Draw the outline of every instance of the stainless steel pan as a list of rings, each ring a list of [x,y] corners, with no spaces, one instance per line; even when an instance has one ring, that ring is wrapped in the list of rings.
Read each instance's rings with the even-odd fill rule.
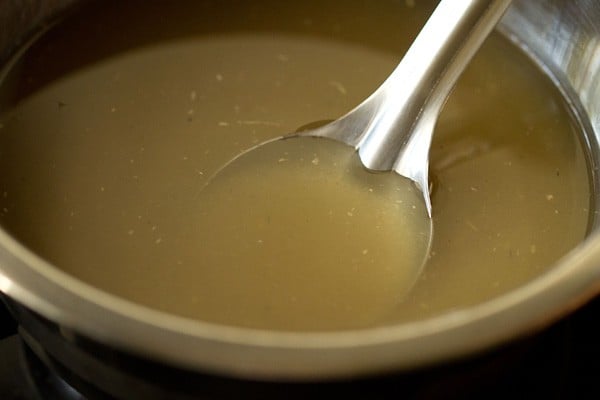
[[[79,371],[80,378],[98,380],[110,385],[116,373],[122,381],[145,387],[152,384],[139,377],[139,363],[161,371],[185,370],[191,373],[202,371],[250,378],[303,380],[342,377],[395,369],[404,370],[439,362],[490,348],[543,327],[579,306],[600,291],[600,241],[594,219],[588,239],[559,262],[547,273],[522,287],[488,302],[418,322],[365,330],[328,333],[288,333],[237,328],[193,321],[154,311],[125,301],[95,289],[65,274],[27,250],[4,231],[0,231],[0,289],[7,304],[21,324],[21,334],[39,354],[66,368]],[[501,31],[526,48],[561,84],[588,133],[585,139],[590,156],[594,191],[598,193],[598,177],[596,173],[600,157],[600,2],[594,0],[515,0],[499,27]],[[0,59],[6,63],[22,45],[65,10],[79,2],[72,0],[38,0],[20,1],[0,0]]]

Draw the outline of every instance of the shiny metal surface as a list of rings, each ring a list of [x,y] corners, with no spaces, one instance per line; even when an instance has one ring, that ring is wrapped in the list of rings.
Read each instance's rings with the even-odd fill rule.
[[[42,321],[54,337],[43,336],[48,343],[60,342],[63,347],[47,348],[65,364],[69,364],[68,353],[58,350],[66,346],[96,357],[111,360],[106,348],[187,369],[264,379],[319,379],[353,375],[393,369],[409,369],[474,353],[537,330],[577,307],[600,291],[600,239],[597,232],[597,218],[593,218],[589,238],[543,275],[518,289],[487,302],[419,322],[365,330],[324,333],[287,333],[236,328],[187,320],[138,306],[95,289],[59,271],[23,247],[4,231],[0,231],[0,291],[19,306],[13,309],[21,320],[31,315]],[[593,0],[514,0],[499,28],[539,60],[558,81],[571,102],[579,120],[587,130],[585,140],[590,157],[593,185],[598,198],[598,182],[600,119],[600,2]],[[6,7],[10,2],[0,2],[0,30],[6,29],[8,19],[16,17]],[[10,40],[0,42],[2,54],[13,52],[17,34],[9,34]],[[17,27],[20,34],[27,36],[40,21],[33,19]],[[102,351],[93,351],[93,342],[101,346]],[[32,0],[26,4],[47,4]]]
[[[431,204],[428,179],[429,153],[434,128],[441,109],[459,77],[473,56],[500,19],[512,0],[443,0],[439,4],[397,67],[383,84],[359,106],[338,120],[312,131],[301,132],[305,136],[316,136],[336,139],[356,148],[364,166],[371,170],[382,171],[393,170],[416,183],[423,195],[427,211],[431,217]]]
[[[549,1],[517,1],[503,19],[500,28],[505,34],[524,47],[555,79],[564,92],[582,125],[587,130],[586,147],[590,153],[592,181],[596,195],[594,201],[596,211],[600,209],[598,182],[598,161],[600,157],[600,71],[600,3],[593,0],[551,0]]]

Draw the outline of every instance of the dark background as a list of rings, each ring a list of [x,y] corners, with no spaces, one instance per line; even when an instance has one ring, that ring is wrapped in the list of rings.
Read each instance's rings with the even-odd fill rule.
[[[0,300],[0,340],[7,336],[14,333],[16,328],[16,323],[12,319],[8,311],[2,302]]]
[[[434,399],[493,398],[600,399],[600,298],[597,298],[579,310],[537,334],[502,346],[487,353],[456,362],[410,373],[385,375],[345,381],[303,384],[259,383],[217,377],[198,375],[196,386],[206,386],[208,395],[200,398],[222,399],[237,398],[249,399],[278,398],[292,399],[329,398],[335,396],[341,399]],[[27,353],[16,335],[16,324],[0,300],[0,400],[51,400],[64,398],[50,393],[47,388],[32,390],[31,376],[40,372],[33,373],[24,366],[23,354]]]

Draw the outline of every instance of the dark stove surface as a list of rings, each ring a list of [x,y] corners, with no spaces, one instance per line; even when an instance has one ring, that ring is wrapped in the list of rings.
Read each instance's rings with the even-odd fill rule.
[[[206,384],[211,387],[209,398],[221,399],[236,398],[252,399],[273,398],[322,398],[334,396],[349,399],[383,399],[387,398],[430,399],[467,398],[575,398],[600,398],[600,363],[600,302],[600,297],[573,314],[540,333],[479,357],[410,374],[396,374],[351,381],[303,384],[261,383],[206,376]],[[46,367],[26,346],[16,333],[16,325],[0,304],[0,400],[60,400],[83,399],[83,396]],[[105,395],[94,393],[93,398],[111,399]]]

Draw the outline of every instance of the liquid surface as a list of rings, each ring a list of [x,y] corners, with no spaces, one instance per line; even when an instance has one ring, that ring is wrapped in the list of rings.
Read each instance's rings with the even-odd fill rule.
[[[585,156],[578,138],[579,130],[555,86],[516,48],[499,36],[491,37],[465,73],[443,111],[434,136],[430,168],[435,231],[429,260],[408,295],[393,292],[387,301],[375,295],[368,307],[353,298],[340,305],[325,305],[322,298],[301,299],[310,306],[341,310],[339,319],[330,318],[331,312],[312,315],[297,309],[292,296],[272,297],[284,287],[308,294],[318,284],[340,280],[339,291],[354,296],[358,290],[367,297],[379,292],[389,294],[395,280],[357,274],[348,282],[335,270],[325,272],[303,267],[277,290],[268,270],[239,272],[231,264],[231,278],[205,278],[217,268],[218,249],[205,257],[198,242],[223,226],[206,216],[207,231],[199,232],[201,189],[213,173],[243,151],[263,141],[288,133],[312,121],[335,119],[357,105],[379,85],[392,70],[433,7],[425,2],[385,2],[375,8],[361,1],[336,2],[255,2],[224,7],[222,2],[105,2],[82,17],[67,21],[33,47],[3,86],[0,134],[0,224],[29,247],[65,271],[97,287],[153,308],[204,320],[263,328],[305,330],[357,328],[420,319],[488,300],[538,277],[585,236],[588,221],[589,187]],[[252,318],[243,308],[257,305],[251,289],[265,298],[264,311],[276,303],[276,312],[257,312]],[[248,211],[246,200],[229,200],[240,216]],[[398,243],[388,235],[382,248],[393,248]],[[238,295],[226,300],[229,289],[235,285]],[[314,241],[317,229],[310,225],[309,238]]]

